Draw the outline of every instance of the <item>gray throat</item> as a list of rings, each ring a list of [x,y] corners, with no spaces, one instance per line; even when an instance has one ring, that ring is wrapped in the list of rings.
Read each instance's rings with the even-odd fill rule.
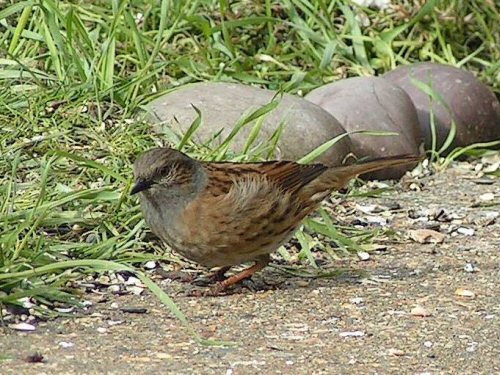
[[[190,187],[187,191],[176,186],[153,186],[152,188],[141,193],[141,207],[145,217],[146,221],[154,232],[161,232],[170,227],[182,211],[207,185],[207,176],[205,171],[200,163],[196,163],[194,167],[195,171],[193,180]]]

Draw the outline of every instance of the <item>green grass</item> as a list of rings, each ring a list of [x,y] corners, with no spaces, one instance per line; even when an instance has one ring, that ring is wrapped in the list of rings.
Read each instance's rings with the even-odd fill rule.
[[[171,259],[159,245],[145,240],[147,230],[135,200],[128,196],[131,179],[131,165],[137,154],[164,141],[154,135],[138,114],[143,105],[165,91],[187,83],[208,80],[234,81],[294,93],[304,93],[325,83],[350,76],[380,74],[402,64],[418,61],[446,62],[471,70],[499,95],[500,91],[500,34],[499,15],[492,2],[476,1],[429,1],[421,8],[400,0],[391,12],[355,8],[347,1],[297,0],[259,2],[200,0],[185,2],[159,1],[71,1],[44,0],[0,1],[0,304],[19,304],[18,298],[28,296],[49,307],[57,301],[76,304],[78,300],[68,287],[71,280],[102,270],[130,269],[150,259]],[[375,232],[352,232],[339,227],[323,212],[317,219],[309,219],[305,226],[335,240],[336,249],[323,248],[333,254],[366,248],[382,234]],[[251,144],[261,125],[258,120],[248,140],[245,156],[230,153],[229,141],[216,149],[192,144],[189,134],[173,140],[194,155],[206,159],[248,160],[271,157],[278,132],[265,149],[254,149]],[[272,104],[256,113],[246,114],[236,126],[244,126],[271,108]],[[164,293],[148,284],[180,319],[184,319]],[[314,241],[307,230],[298,236],[305,249]],[[362,26],[355,12],[364,12],[370,20],[370,26]],[[314,264],[310,251],[303,251],[303,258]]]

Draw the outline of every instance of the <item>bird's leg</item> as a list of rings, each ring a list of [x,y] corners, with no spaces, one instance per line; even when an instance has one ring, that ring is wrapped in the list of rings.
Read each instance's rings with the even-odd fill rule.
[[[263,269],[269,264],[270,260],[270,256],[268,253],[257,258],[254,265],[232,276],[231,276],[217,284],[215,287],[211,288],[211,292],[216,295],[225,290],[229,287],[233,285],[251,277],[255,273]]]
[[[211,274],[207,276],[198,277],[198,278],[192,280],[192,284],[196,285],[197,286],[206,286],[223,281],[226,279],[225,273],[232,267],[230,266],[225,266],[218,269],[218,270]]]
[[[188,292],[188,295],[192,297],[211,296],[218,296],[228,288],[233,285],[251,277],[255,273],[263,269],[269,264],[270,260],[270,256],[266,254],[257,258],[254,265],[236,274],[225,279],[218,283],[214,286],[207,290],[203,291],[198,290]],[[228,270],[224,269],[227,267],[223,267],[220,269],[211,276],[215,277],[219,277],[224,274]]]

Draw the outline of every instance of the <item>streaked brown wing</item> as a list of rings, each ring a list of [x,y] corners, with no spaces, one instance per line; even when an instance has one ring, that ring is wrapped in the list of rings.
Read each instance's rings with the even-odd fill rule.
[[[234,180],[239,178],[255,176],[256,177],[265,177],[269,180],[275,182],[277,186],[286,191],[294,192],[321,175],[328,168],[321,164],[314,164],[304,165],[289,161],[268,161],[270,162],[252,163],[231,163],[227,162],[217,163],[205,163],[204,166],[209,174],[209,185],[213,193],[223,194],[228,192]]]
[[[276,161],[274,162],[270,162],[262,163],[260,170],[269,178],[277,183],[283,190],[290,191],[296,191],[322,174],[327,168],[327,167],[321,164],[310,164],[306,165],[300,164],[290,161]]]

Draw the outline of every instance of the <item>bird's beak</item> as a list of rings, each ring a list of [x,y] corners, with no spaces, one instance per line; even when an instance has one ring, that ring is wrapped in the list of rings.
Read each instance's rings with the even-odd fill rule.
[[[138,179],[137,179],[130,193],[130,195],[133,195],[142,191],[146,190],[150,188],[152,184],[152,182],[146,180]]]

